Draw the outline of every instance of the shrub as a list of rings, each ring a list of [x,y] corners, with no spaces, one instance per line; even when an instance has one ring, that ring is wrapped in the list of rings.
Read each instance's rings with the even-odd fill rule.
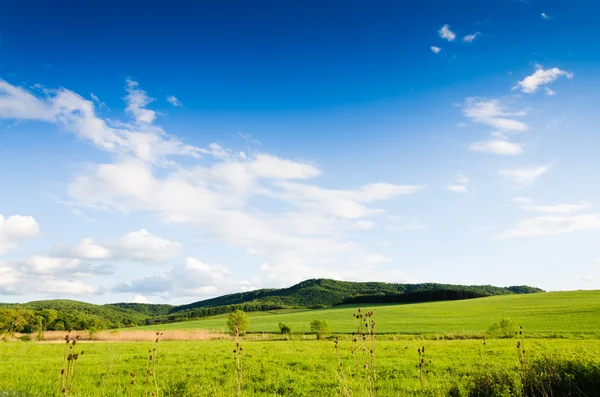
[[[236,328],[241,336],[246,333],[249,327],[249,319],[246,313],[241,310],[236,310],[230,314],[228,318],[227,325],[231,333],[236,334]]]
[[[315,333],[317,337],[318,341],[319,340],[323,339],[326,334],[329,333],[329,326],[327,320],[315,319],[310,324],[310,328],[311,332]]]
[[[22,335],[20,338],[21,341],[27,342],[31,341],[31,335],[27,334],[26,335]]]
[[[291,328],[285,324],[283,323],[279,323],[279,326],[278,324],[281,333],[285,335],[289,335],[291,332]]]
[[[598,396],[600,391],[600,365],[597,359],[593,357],[580,354],[575,354],[568,356],[561,356],[554,354],[546,354],[532,361],[528,366],[524,374],[525,395],[530,396]]]
[[[468,387],[467,397],[503,397],[522,396],[522,391],[521,382],[517,373],[505,371],[499,368],[494,368],[475,373]]]
[[[510,338],[514,337],[517,331],[518,327],[511,319],[505,318],[498,323],[495,323],[488,329],[487,334],[489,337],[498,338]]]

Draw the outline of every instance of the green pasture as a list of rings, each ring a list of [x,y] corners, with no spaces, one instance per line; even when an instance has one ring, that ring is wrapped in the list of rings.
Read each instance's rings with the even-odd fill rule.
[[[487,330],[491,324],[505,318],[510,318],[516,323],[523,326],[529,335],[575,337],[600,337],[600,291],[570,291],[515,295],[495,296],[468,300],[435,302],[411,304],[375,305],[361,305],[364,309],[375,310],[378,333],[409,334],[466,334],[481,333]],[[313,310],[285,310],[248,313],[250,317],[250,332],[278,332],[278,323],[282,322],[290,326],[293,332],[309,332],[309,322],[314,319],[328,319],[332,333],[351,333],[355,328],[353,314],[358,306],[338,306],[333,308]],[[197,320],[129,329],[152,329],[156,330],[177,329],[196,329],[225,330],[227,314]]]
[[[516,377],[519,369],[515,340],[487,340],[485,347],[482,340],[438,341],[392,340],[377,341],[375,347],[377,379],[377,396],[443,396],[453,387],[466,388],[474,375],[483,369],[498,371]],[[344,372],[339,372],[339,363],[331,340],[294,340],[244,341],[242,396],[340,396],[342,378],[354,396],[362,395],[366,384],[363,375],[362,358],[354,359],[350,337],[340,340],[340,358]],[[207,341],[159,342],[156,374],[161,396],[235,396],[237,384],[233,354],[234,342],[230,340]],[[85,397],[104,396],[145,396],[145,375],[149,349],[153,349],[153,343],[103,343],[81,342],[76,347],[86,352],[77,362],[72,395]],[[60,396],[60,371],[63,360],[64,345],[55,343],[15,342],[0,343],[0,396]],[[553,353],[570,356],[594,358],[600,357],[600,342],[592,340],[527,339],[525,345],[531,360],[542,354]],[[426,347],[427,373],[421,378],[417,365],[418,357],[417,348]],[[131,372],[136,375],[135,384],[131,385]]]

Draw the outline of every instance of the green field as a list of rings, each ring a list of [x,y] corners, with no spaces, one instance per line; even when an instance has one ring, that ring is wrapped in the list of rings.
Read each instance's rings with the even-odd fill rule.
[[[376,342],[377,396],[444,396],[451,387],[467,387],[473,375],[484,369],[498,371],[516,377],[519,366],[514,340],[488,340],[485,348],[481,340],[452,341],[388,340]],[[340,381],[336,372],[339,367],[332,341],[313,341],[243,341],[245,354],[243,358],[243,396],[341,396]],[[159,342],[156,373],[161,396],[236,396],[236,373],[232,351],[234,347],[234,341],[207,341],[203,342]],[[86,351],[78,360],[72,396],[130,396],[130,372],[137,374],[132,396],[144,396],[146,363],[151,343],[83,343],[76,346]],[[58,396],[64,344],[17,343],[0,343],[0,391],[10,391],[19,396]],[[546,352],[555,352],[578,359],[600,357],[600,345],[597,341],[585,340],[531,339],[526,342],[531,359]],[[347,339],[340,342],[341,355],[346,378],[352,380],[351,373],[357,373],[356,380],[346,382],[355,395],[361,395],[360,390],[365,384],[362,377],[362,361],[356,371],[351,349],[352,342]],[[418,359],[417,348],[426,346],[429,373],[422,384],[416,366]]]
[[[468,334],[485,332],[491,324],[505,318],[509,318],[526,329],[527,334],[541,336],[596,337],[600,336],[600,291],[570,291],[529,294],[523,295],[507,295],[457,301],[448,301],[413,304],[379,305],[361,306],[366,309],[372,308],[376,313],[377,333],[412,334],[443,334],[447,333]],[[309,322],[316,318],[327,319],[333,333],[349,333],[354,331],[354,320],[352,314],[358,306],[340,306],[332,308],[315,310],[282,310],[250,313],[250,332],[278,332],[278,323],[282,322],[290,326],[293,332],[309,332]],[[226,314],[198,320],[136,328],[131,329],[189,329],[196,328],[216,330],[224,330],[226,321]]]
[[[353,342],[355,306],[344,306],[315,310],[281,310],[250,314],[251,332],[276,332],[279,321],[288,324],[294,332],[288,340],[280,335],[250,335],[241,341],[243,348],[242,396],[525,396],[539,396],[541,390],[554,390],[553,395],[600,396],[600,291],[576,291],[503,296],[457,301],[396,305],[375,305],[377,331],[374,348],[377,382],[370,383],[363,366],[372,346],[368,338],[364,357],[360,342]],[[235,342],[231,339],[206,341],[159,341],[156,371],[159,396],[235,396],[238,388],[234,356]],[[151,396],[146,391],[146,369],[153,342],[82,342],[74,350],[86,350],[77,363],[76,373],[69,396]],[[61,396],[61,374],[65,343],[25,342],[0,342],[0,396]],[[507,317],[524,327],[526,337],[517,350],[517,339],[481,339],[447,340],[467,336],[482,336],[491,324]],[[201,320],[121,330],[126,332],[132,329],[225,329],[226,316],[217,316]],[[333,333],[327,340],[317,341],[314,335],[307,335],[309,321],[317,318],[328,319]],[[418,348],[426,347],[425,369],[420,372]],[[334,348],[334,334],[340,334],[339,359]],[[525,365],[520,363],[518,351],[527,350]],[[534,385],[543,385],[542,389],[521,393]],[[137,376],[131,386],[132,372]]]

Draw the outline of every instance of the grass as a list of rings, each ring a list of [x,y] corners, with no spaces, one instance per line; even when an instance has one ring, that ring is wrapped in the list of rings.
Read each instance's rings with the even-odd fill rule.
[[[411,334],[415,335],[432,334],[469,334],[485,332],[491,324],[503,318],[510,318],[516,323],[525,325],[529,335],[575,337],[600,337],[600,291],[570,291],[517,295],[497,296],[468,300],[435,302],[415,304],[378,305],[360,305],[366,309],[374,309],[378,320],[378,333]],[[284,323],[290,327],[293,332],[309,332],[309,323],[316,318],[328,320],[331,331],[335,333],[348,333],[354,329],[352,314],[358,305],[346,305],[326,309],[312,310],[291,310],[248,313],[250,317],[250,332],[278,332],[278,323]],[[225,330],[226,314],[198,320],[128,329],[122,331],[137,329],[166,330],[173,329],[192,329]]]
[[[485,351],[481,340],[446,341],[398,340],[377,341],[377,396],[445,395],[452,387],[466,387],[482,366],[501,369],[517,373],[519,367],[513,340],[488,340]],[[242,385],[242,396],[305,396],[309,395],[336,396],[341,394],[340,383],[336,375],[338,366],[333,341],[244,341],[244,381]],[[236,365],[232,351],[235,345],[232,341],[212,341],[194,342],[175,341],[158,343],[160,351],[155,371],[161,396],[231,396],[237,394]],[[78,360],[76,376],[72,384],[73,396],[119,396],[130,395],[130,374],[135,372],[139,381],[134,386],[133,395],[144,396],[144,383],[142,379],[147,367],[147,353],[154,345],[150,342],[130,342],[126,343],[81,343],[86,353]],[[16,343],[0,343],[0,391],[12,391],[18,395],[51,397],[59,395],[63,345],[47,343]],[[588,356],[600,357],[600,344],[596,341],[585,340],[529,339],[527,343],[532,358],[545,353],[578,354],[585,351]],[[418,368],[418,348],[426,345],[429,373],[422,386]],[[341,359],[347,368],[352,368],[350,337],[341,337],[339,345]]]
[[[333,396],[519,396],[525,390],[527,397],[551,395],[600,396],[600,312],[600,291],[582,291],[503,296],[461,301],[364,307],[363,314],[373,310],[377,321],[376,342],[369,339],[369,323],[364,329],[366,342],[355,342],[356,335],[348,334],[365,325],[353,315],[357,313],[355,305],[319,310],[289,310],[249,314],[252,333],[242,339],[243,353],[232,337],[215,331],[225,329],[226,315],[201,320],[106,333],[108,342],[80,342],[76,349],[84,349],[70,382],[68,396],[150,396],[147,391],[157,391],[158,396]],[[61,396],[61,368],[63,364],[65,343],[47,342],[0,342],[0,396]],[[429,335],[481,333],[502,317],[510,317],[515,323],[524,325],[527,339],[502,339],[432,340]],[[334,334],[324,341],[304,333],[313,319],[326,319]],[[276,332],[280,322],[285,322],[296,333],[289,336],[260,334],[260,330]],[[161,341],[155,342],[157,329],[164,329]],[[522,361],[523,348],[527,350],[527,359]],[[543,394],[552,389],[555,394]]]

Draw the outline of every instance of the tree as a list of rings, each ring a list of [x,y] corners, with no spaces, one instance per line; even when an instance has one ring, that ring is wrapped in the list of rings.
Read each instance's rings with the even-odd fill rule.
[[[517,331],[517,327],[511,319],[505,318],[498,323],[494,323],[487,331],[488,336],[492,337],[501,338],[510,338],[514,337],[514,336]]]
[[[318,341],[319,340],[323,339],[325,335],[329,333],[329,326],[327,321],[326,320],[318,319],[314,319],[310,324],[310,328],[311,332],[315,333],[317,337]]]
[[[227,325],[230,331],[235,334],[238,333],[241,335],[245,334],[249,327],[249,319],[245,312],[241,310],[236,310],[230,314],[228,318]]]
[[[285,335],[289,335],[291,332],[291,328],[285,324],[283,323],[279,323],[279,326],[278,324],[281,333]]]

